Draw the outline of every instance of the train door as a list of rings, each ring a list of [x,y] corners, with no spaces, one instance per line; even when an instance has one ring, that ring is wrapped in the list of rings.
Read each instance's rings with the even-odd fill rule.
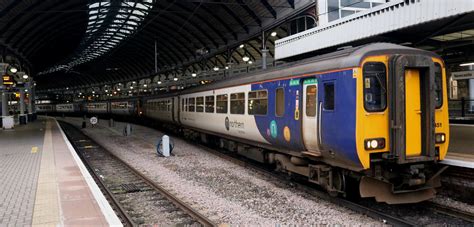
[[[173,114],[173,122],[178,123],[179,115],[179,110],[178,112],[179,106],[179,98],[175,97],[171,98],[172,101],[173,99],[172,112],[173,110],[172,116]]]
[[[418,69],[407,69],[405,72],[405,82],[406,100],[405,104],[406,116],[406,156],[417,156],[421,155],[422,145],[422,127],[421,129],[422,121],[421,101],[420,80],[420,74]]]
[[[303,97],[302,120],[303,139],[306,150],[311,151],[318,151],[318,123],[318,88],[317,79],[312,78],[304,80],[303,85]]]

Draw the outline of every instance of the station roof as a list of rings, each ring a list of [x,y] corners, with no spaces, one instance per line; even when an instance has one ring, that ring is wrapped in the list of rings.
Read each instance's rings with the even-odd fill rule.
[[[151,0],[129,1],[85,0],[52,1],[36,0],[26,1],[4,0],[0,4],[0,47],[3,47],[3,57],[9,52],[19,58],[23,65],[29,66],[40,88],[58,88],[78,86],[88,86],[127,81],[153,76],[155,72],[155,42],[157,49],[157,69],[161,72],[189,72],[217,66],[224,68],[229,61],[236,63],[242,62],[242,57],[247,54],[254,59],[259,58],[261,41],[257,40],[262,32],[271,29],[277,30],[277,38],[287,35],[286,27],[279,25],[314,6],[313,1],[278,0],[260,0],[256,1],[234,0],[169,0],[163,1]],[[244,42],[246,50],[229,52]]]

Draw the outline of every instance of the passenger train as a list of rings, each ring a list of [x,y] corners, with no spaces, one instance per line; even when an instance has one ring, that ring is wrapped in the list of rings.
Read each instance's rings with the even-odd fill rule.
[[[391,204],[420,202],[435,197],[435,188],[440,186],[439,174],[445,169],[436,164],[446,156],[449,140],[448,107],[447,103],[445,65],[439,56],[431,52],[385,43],[376,43],[358,47],[346,49],[268,70],[245,75],[231,79],[158,96],[78,104],[67,104],[70,108],[64,108],[64,104],[48,107],[39,107],[36,111],[46,110],[67,112],[72,108],[76,112],[144,117],[178,129],[187,137],[213,144],[260,162],[273,165],[277,170],[305,177],[311,182],[320,185],[333,195],[345,194],[354,189],[347,186],[347,182],[357,180],[361,197],[374,197],[377,201]]]

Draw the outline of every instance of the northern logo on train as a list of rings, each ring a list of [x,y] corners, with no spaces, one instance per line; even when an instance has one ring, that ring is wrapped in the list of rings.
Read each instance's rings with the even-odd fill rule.
[[[230,124],[229,119],[227,116],[225,119],[225,126],[227,131],[229,131],[230,127]]]

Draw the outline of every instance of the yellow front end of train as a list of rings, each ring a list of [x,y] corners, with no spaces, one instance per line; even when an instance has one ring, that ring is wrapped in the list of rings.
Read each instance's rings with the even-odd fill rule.
[[[448,149],[449,139],[449,129],[447,87],[445,70],[445,66],[442,60],[436,57],[417,53],[392,55],[368,56],[361,63],[360,67],[354,69],[353,77],[357,79],[357,104],[356,136],[358,156],[366,174],[361,180],[360,191],[362,197],[375,197],[377,201],[392,203],[404,203],[419,202],[434,197],[435,192],[434,188],[439,186],[439,174],[445,169],[436,163],[445,158]]]

